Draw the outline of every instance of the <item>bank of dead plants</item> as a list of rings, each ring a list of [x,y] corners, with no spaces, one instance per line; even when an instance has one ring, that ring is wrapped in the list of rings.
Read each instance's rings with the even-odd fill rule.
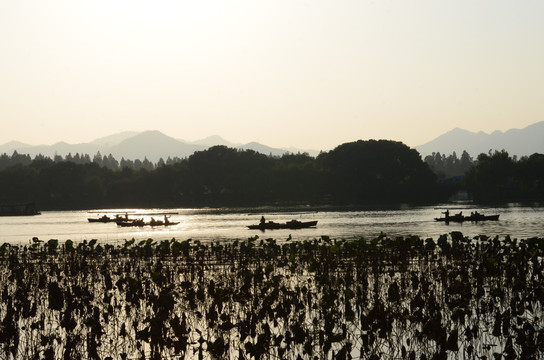
[[[241,241],[203,244],[197,241],[126,241],[120,245],[102,244],[95,240],[78,243],[34,240],[26,246],[4,245],[0,247],[0,359],[171,359],[206,358],[277,359],[317,358],[354,359],[402,358],[411,359],[482,358],[509,359],[520,358],[535,359],[544,357],[544,282],[543,261],[544,239],[536,238],[522,240],[481,236],[470,239],[454,231],[435,240],[416,237],[390,238],[384,234],[374,239],[353,241],[334,240],[326,237],[300,243],[290,238],[281,240],[253,238]]]

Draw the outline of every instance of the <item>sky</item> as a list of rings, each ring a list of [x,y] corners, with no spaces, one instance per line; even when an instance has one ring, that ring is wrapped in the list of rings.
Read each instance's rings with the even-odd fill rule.
[[[33,145],[59,142],[80,143],[125,131],[158,130],[174,138],[195,141],[215,134],[235,143],[259,142],[274,147],[327,150],[349,141],[373,139],[397,140],[415,148],[455,128],[488,132],[524,127],[544,119],[544,0],[380,0],[190,1],[92,0],[4,0],[0,2],[0,145],[14,140]]]

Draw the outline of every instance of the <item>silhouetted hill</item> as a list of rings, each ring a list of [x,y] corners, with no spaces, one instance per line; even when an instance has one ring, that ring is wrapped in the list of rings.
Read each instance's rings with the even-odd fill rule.
[[[269,147],[265,145],[255,142],[250,142],[250,143],[236,147],[239,149],[248,150],[253,150],[260,153],[267,155],[280,156],[288,152],[287,150]]]
[[[27,154],[33,157],[39,154],[52,158],[56,155],[66,156],[69,152],[74,156],[76,153],[94,155],[97,151],[101,150],[101,147],[90,143],[74,144],[69,144],[65,142],[59,142],[52,145],[36,145],[38,146],[29,145],[17,142],[10,142],[1,146],[0,147],[0,153],[5,153],[11,155],[15,150],[20,154]]]
[[[161,157],[165,160],[169,157],[175,157],[184,158],[199,150],[203,150],[207,147],[201,145],[188,143],[177,140],[158,131],[145,131],[127,139],[108,149],[116,159],[126,158],[125,159],[142,159],[146,158],[153,162],[157,162]]]
[[[544,153],[544,121],[527,126],[522,129],[512,129],[505,132],[497,131],[490,134],[482,132],[477,133],[457,128],[450,131],[425,144],[415,147],[422,157],[437,152],[447,155],[451,154],[455,151],[459,157],[465,149],[475,159],[479,154],[497,150],[503,150],[507,151],[509,155],[526,156],[536,153]]]
[[[127,131],[123,132],[111,135],[94,140],[91,143],[96,145],[110,147],[114,146],[125,140],[137,135],[139,133],[135,131]]]
[[[49,146],[43,145],[31,148],[34,153],[33,155],[40,154],[52,157],[55,155],[59,155],[64,156],[69,153],[73,155],[76,153],[83,154],[87,154],[91,155],[95,154],[100,150],[100,146],[89,143],[71,144],[64,142],[59,142]]]
[[[24,149],[32,146],[18,141],[11,141],[0,146],[0,154],[7,153],[5,154],[11,155],[15,149],[19,152],[18,148],[19,149]]]
[[[223,145],[229,147],[236,147],[242,145],[237,143],[233,143],[219,136],[215,135],[207,137],[206,138],[191,142],[194,144],[204,145],[208,147],[214,146],[217,145]],[[179,140],[182,141],[184,140]]]
[[[56,155],[65,156],[69,154],[88,154],[92,157],[98,152],[106,156],[110,154],[119,161],[123,158],[133,160],[146,158],[150,161],[155,163],[161,158],[166,161],[168,157],[186,158],[196,151],[200,151],[216,145],[221,145],[241,149],[250,149],[268,155],[280,156],[285,153],[290,152],[295,153],[304,151],[293,149],[289,150],[274,148],[254,142],[243,145],[232,143],[218,136],[212,136],[192,142],[176,139],[166,135],[159,131],[153,131],[137,132],[127,131],[97,139],[89,143],[71,144],[62,141],[52,145],[42,145],[34,146],[15,141],[10,142],[0,146],[0,154],[5,153],[11,155],[15,150],[20,154],[28,154],[33,157],[39,154],[53,158]],[[314,156],[319,152],[304,150]]]
[[[253,150],[260,153],[267,155],[280,156],[286,153],[302,153],[306,152],[310,155],[316,157],[319,153],[319,151],[313,150],[305,150],[294,148],[290,148],[286,149],[269,147],[269,146],[261,144],[257,142],[252,142],[245,144],[233,143],[219,136],[215,135],[215,136],[206,137],[206,138],[192,142],[192,143],[196,144],[205,145],[209,147],[217,145],[223,145],[229,147],[240,149],[249,150]]]

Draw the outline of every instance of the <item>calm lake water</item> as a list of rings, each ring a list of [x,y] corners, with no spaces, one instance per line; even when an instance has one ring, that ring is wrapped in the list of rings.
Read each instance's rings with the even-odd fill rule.
[[[86,240],[96,239],[103,243],[121,243],[126,239],[142,240],[152,238],[157,241],[175,238],[180,241],[191,239],[204,242],[243,239],[256,235],[262,238],[273,238],[279,241],[286,239],[290,234],[294,240],[313,239],[325,235],[335,239],[356,239],[362,237],[369,239],[376,237],[382,232],[391,237],[412,235],[435,238],[453,231],[460,231],[466,236],[472,237],[480,234],[503,237],[509,235],[514,238],[544,237],[544,207],[540,205],[536,206],[524,206],[513,204],[503,207],[483,208],[472,205],[463,206],[451,205],[426,206],[393,210],[359,211],[315,211],[310,208],[294,211],[283,211],[271,208],[253,209],[128,209],[106,210],[111,214],[116,212],[123,213],[128,212],[130,217],[143,217],[149,219],[152,212],[156,219],[162,219],[160,213],[167,212],[172,213],[170,221],[181,222],[177,225],[168,227],[121,227],[113,223],[89,223],[87,219],[103,215],[106,211],[95,210],[89,211],[44,211],[40,216],[20,217],[0,217],[0,243],[25,244],[35,236],[42,240],[57,239],[62,242],[70,239],[76,242]],[[293,230],[271,230],[263,232],[256,230],[248,230],[247,225],[258,223],[262,214],[269,220],[283,222],[293,219],[302,221],[319,220],[316,228]],[[462,211],[467,216],[472,211],[478,211],[487,215],[500,214],[500,220],[475,223],[448,224],[434,221],[447,207],[452,214]]]

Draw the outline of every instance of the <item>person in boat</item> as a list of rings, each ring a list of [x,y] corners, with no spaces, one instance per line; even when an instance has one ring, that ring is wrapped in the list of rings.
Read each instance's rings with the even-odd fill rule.
[[[262,216],[260,220],[260,225],[264,225],[266,221],[264,216]]]
[[[166,215],[164,215],[164,224],[168,225],[169,223],[169,217]]]
[[[442,213],[445,215],[445,219],[449,219],[449,210],[446,210],[446,211]]]

